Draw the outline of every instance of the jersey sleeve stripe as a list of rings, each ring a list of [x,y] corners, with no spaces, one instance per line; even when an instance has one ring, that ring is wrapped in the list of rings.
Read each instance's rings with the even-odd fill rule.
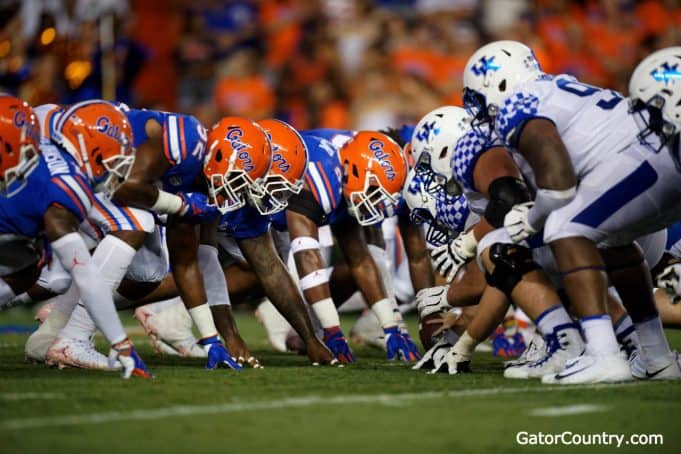
[[[187,157],[187,149],[185,141],[185,134],[184,117],[179,117],[179,134],[180,142],[181,158],[184,159]]]
[[[104,238],[105,235],[102,229],[95,223],[92,220],[88,219],[87,221],[90,226],[100,241]]]
[[[312,192],[315,199],[315,200],[319,201],[319,195],[313,181],[312,180],[309,175],[305,175],[305,178],[306,182],[310,188],[311,192]]]
[[[167,125],[165,131],[164,129],[163,138],[163,151],[166,158],[172,165],[173,161],[171,156],[170,155],[170,149],[168,139],[169,133],[168,135]]]
[[[172,159],[175,164],[181,163],[181,154],[179,140],[179,133],[177,121],[177,116],[168,116],[168,133],[170,144],[169,151]]]
[[[90,203],[90,204],[94,203],[94,198],[91,187],[89,186],[81,176],[77,175],[76,174],[73,178],[81,188],[83,191],[87,196]]]
[[[337,206],[337,202],[334,195],[333,191],[327,176],[320,162],[316,162],[317,167],[323,179],[326,189],[331,201],[333,207]]]
[[[143,228],[131,210],[127,207],[120,207],[121,210],[128,221],[133,228],[137,231],[141,231],[145,230]]]
[[[72,200],[81,213],[81,217],[85,218],[87,214],[87,211],[79,199],[70,187],[63,181],[59,178],[53,178],[52,180],[56,185],[60,187],[65,194]]]
[[[319,195],[318,199],[322,206],[326,214],[331,213],[332,209],[327,191],[325,190],[323,181],[321,176],[314,163],[310,163],[308,167],[308,171],[311,178],[317,190]]]
[[[79,198],[81,202],[88,212],[93,200],[90,195],[90,191],[84,190],[80,185],[75,178],[69,175],[67,175],[62,177],[65,182],[73,189],[75,193]]]
[[[111,231],[118,231],[122,230],[120,223],[116,219],[114,215],[95,197],[94,207],[101,215],[108,224]]]

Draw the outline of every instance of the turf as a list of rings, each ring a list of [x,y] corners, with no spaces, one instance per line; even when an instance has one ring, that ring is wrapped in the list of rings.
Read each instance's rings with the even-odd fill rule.
[[[473,365],[475,373],[461,376],[425,375],[403,365],[384,361],[380,351],[356,345],[357,364],[342,369],[309,367],[306,358],[272,351],[264,338],[264,331],[250,314],[238,314],[238,322],[242,333],[265,365],[265,370],[204,371],[203,361],[154,355],[143,337],[135,338],[140,352],[157,379],[150,382],[137,379],[123,381],[115,374],[70,369],[60,370],[23,363],[23,343],[27,335],[11,334],[0,335],[0,452],[119,452],[133,449],[138,452],[392,452],[546,452],[547,446],[521,446],[515,442],[518,431],[553,433],[568,431],[581,434],[608,432],[620,434],[657,433],[664,435],[663,446],[623,446],[619,452],[678,452],[681,441],[677,416],[681,413],[681,383],[641,383],[595,387],[547,387],[535,382],[504,380],[501,362],[489,354],[476,354]],[[533,416],[533,409],[582,404],[597,405],[599,412],[551,417]],[[0,314],[0,325],[27,322],[29,312],[16,310]],[[681,350],[681,332],[669,332],[673,346]],[[600,451],[616,447],[586,446],[579,451]],[[344,324],[348,330],[352,319],[344,318]],[[174,415],[166,415],[171,406]]]

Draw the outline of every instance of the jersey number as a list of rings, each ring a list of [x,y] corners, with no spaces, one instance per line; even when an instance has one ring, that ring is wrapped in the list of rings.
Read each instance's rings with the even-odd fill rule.
[[[603,90],[599,88],[579,82],[565,79],[557,79],[556,83],[559,88],[563,90],[581,97],[591,96],[598,92],[606,92],[607,96],[597,102],[596,105],[603,110],[611,110],[621,102],[623,98],[620,94],[612,90]]]

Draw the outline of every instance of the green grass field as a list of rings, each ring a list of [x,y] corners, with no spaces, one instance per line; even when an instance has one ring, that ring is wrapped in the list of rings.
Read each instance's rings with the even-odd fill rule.
[[[157,378],[153,381],[121,380],[117,374],[68,369],[58,370],[23,362],[24,335],[0,335],[0,453],[51,452],[121,452],[126,449],[138,452],[345,452],[419,452],[425,454],[440,452],[545,452],[553,447],[520,445],[515,442],[518,431],[560,433],[566,431],[582,434],[607,432],[619,434],[658,433],[664,436],[663,446],[564,447],[559,449],[587,451],[616,450],[620,452],[680,452],[681,383],[645,383],[584,387],[547,387],[535,382],[504,380],[501,362],[488,354],[477,354],[473,366],[475,373],[463,376],[429,375],[383,360],[381,351],[355,345],[357,364],[344,368],[310,367],[304,357],[273,352],[267,344],[263,329],[250,314],[238,314],[239,329],[267,368],[237,372],[227,370],[205,371],[202,361],[154,355],[145,338],[136,337],[138,349]],[[575,405],[593,405],[590,413],[547,417],[535,415],[536,410]],[[0,314],[0,324],[30,321],[28,311],[22,309]],[[681,350],[681,332],[669,332],[674,347]],[[343,319],[347,332],[352,318]]]

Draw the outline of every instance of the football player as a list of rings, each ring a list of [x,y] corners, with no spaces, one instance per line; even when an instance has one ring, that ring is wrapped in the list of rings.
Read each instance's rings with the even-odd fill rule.
[[[632,240],[660,229],[678,214],[677,200],[680,191],[671,184],[676,175],[670,156],[650,153],[638,141],[634,118],[629,112],[628,104],[619,93],[586,85],[567,75],[554,76],[543,73],[531,50],[522,43],[501,41],[482,46],[469,60],[464,71],[465,103],[476,115],[475,123],[489,124],[505,145],[526,159],[533,172],[537,189],[534,201],[516,204],[504,218],[504,227],[511,240],[517,244],[543,229],[543,238],[553,252],[574,312],[578,317],[587,342],[585,353],[568,362],[562,372],[543,376],[543,382],[565,384],[622,381],[632,379],[625,356],[621,354],[606,311],[607,277],[613,282],[635,324],[641,340],[642,352],[655,378],[680,378],[681,374],[674,354],[670,351],[653,302],[648,270],[640,250]]]
[[[101,272],[106,256],[100,251],[91,256],[88,248],[78,232],[79,225],[86,217],[95,199],[94,193],[98,192],[109,197],[124,183],[134,162],[132,129],[124,114],[112,104],[102,101],[89,101],[73,105],[60,116],[59,135],[53,143],[41,139],[37,117],[26,103],[9,96],[2,96],[2,120],[5,159],[11,167],[4,175],[8,184],[5,188],[10,197],[0,199],[0,232],[34,238],[43,233],[56,257],[73,279],[72,292],[75,299],[80,298],[86,309],[111,345],[110,362],[118,361],[122,367],[122,377],[127,378],[133,375],[151,379],[150,374],[128,338],[117,315],[110,292],[100,292],[109,285]],[[6,291],[3,296],[13,296]],[[17,292],[8,287],[12,294]]]

